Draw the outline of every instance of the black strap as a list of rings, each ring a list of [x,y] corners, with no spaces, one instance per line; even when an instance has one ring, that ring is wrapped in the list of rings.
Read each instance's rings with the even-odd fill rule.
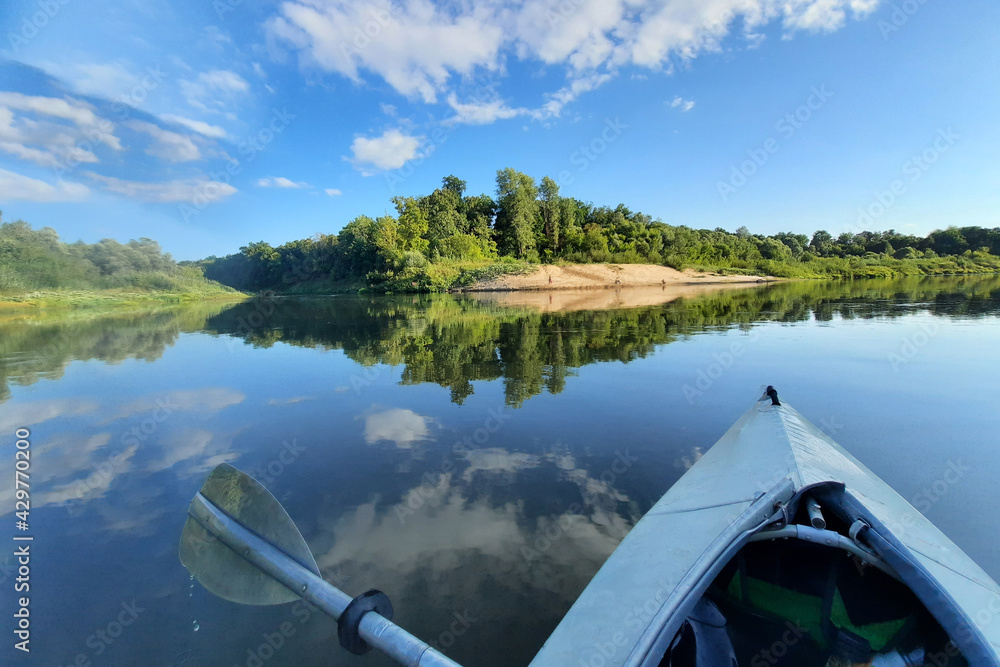
[[[359,636],[359,626],[363,616],[370,611],[374,611],[386,619],[391,621],[393,617],[393,609],[389,598],[382,592],[372,589],[354,598],[349,604],[338,620],[338,636],[342,647],[353,654],[362,656],[373,648]]]

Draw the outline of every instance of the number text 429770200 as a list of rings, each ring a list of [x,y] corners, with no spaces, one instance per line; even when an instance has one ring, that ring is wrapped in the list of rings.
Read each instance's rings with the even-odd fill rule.
[[[14,588],[17,600],[17,609],[14,615],[15,624],[14,633],[16,639],[15,648],[25,652],[30,652],[30,563],[30,548],[33,537],[26,534],[30,525],[30,432],[24,427],[15,432],[16,440],[14,453],[15,457],[15,527],[18,532],[14,536],[14,555],[17,565],[17,575],[14,581]]]

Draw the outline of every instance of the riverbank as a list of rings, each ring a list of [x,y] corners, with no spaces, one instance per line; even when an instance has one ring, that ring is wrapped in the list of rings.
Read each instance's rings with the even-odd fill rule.
[[[649,264],[578,264],[574,265],[541,265],[526,273],[502,275],[491,279],[478,281],[457,291],[474,292],[553,290],[572,290],[604,288],[759,283],[777,281],[772,276],[726,275],[720,273],[688,269],[681,271],[665,266]]]
[[[250,296],[229,288],[190,292],[142,291],[117,289],[105,290],[42,290],[13,294],[0,294],[0,310],[7,311],[46,309],[54,309],[173,304],[201,301],[241,301]]]

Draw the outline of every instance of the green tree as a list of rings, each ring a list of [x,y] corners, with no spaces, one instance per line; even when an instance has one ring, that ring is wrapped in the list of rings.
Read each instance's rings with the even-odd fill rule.
[[[813,235],[809,245],[813,252],[818,255],[826,257],[830,255],[833,249],[834,244],[832,235],[828,232],[824,230],[818,230]]]
[[[453,175],[450,175],[443,178],[443,189],[453,192],[460,201],[464,195],[467,185],[465,181],[460,179]]]
[[[497,203],[488,195],[482,194],[477,196],[471,196],[463,198],[463,205],[465,210],[466,222],[462,231],[479,237],[485,240],[492,241],[493,237],[493,225],[497,210]]]
[[[376,240],[376,223],[371,217],[361,215],[352,220],[339,232],[337,248],[340,259],[338,266],[337,277],[362,276],[379,268],[381,263]]]
[[[429,245],[427,237],[429,227],[426,213],[415,198],[409,197],[394,197],[392,200],[398,212],[399,234],[401,241],[401,250],[406,251],[414,251],[426,255]]]
[[[557,254],[560,248],[560,218],[562,210],[559,193],[559,185],[553,180],[547,176],[542,179],[540,187],[541,202],[540,206],[543,223],[543,230],[549,251],[553,254]]]
[[[404,243],[400,233],[400,226],[397,220],[391,216],[385,215],[376,219],[373,232],[373,238],[379,254],[387,264],[394,266],[398,264],[404,255]]]
[[[460,232],[466,225],[466,217],[459,211],[462,204],[461,198],[453,189],[441,188],[420,200],[420,205],[426,216],[428,229],[426,235],[431,251],[441,251],[442,242]]]
[[[526,258],[535,247],[534,226],[539,217],[538,190],[533,178],[527,175],[510,168],[506,168],[497,172],[497,200],[498,210],[496,220],[497,243],[502,254],[510,255],[520,258]]]

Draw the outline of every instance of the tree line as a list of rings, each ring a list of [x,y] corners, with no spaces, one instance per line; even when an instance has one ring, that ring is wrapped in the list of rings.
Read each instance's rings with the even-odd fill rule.
[[[821,229],[810,236],[788,232],[768,236],[750,233],[747,228],[702,230],[668,224],[620,204],[615,209],[561,196],[557,182],[545,176],[541,181],[508,167],[497,172],[495,194],[466,195],[466,182],[452,175],[443,178],[441,187],[422,197],[392,197],[396,215],[359,216],[347,223],[338,234],[320,234],[274,247],[264,242],[249,243],[234,254],[221,258],[213,256],[197,262],[207,277],[243,290],[290,289],[313,283],[327,288],[331,282],[350,280],[390,291],[438,289],[455,285],[463,272],[476,276],[476,270],[494,274],[517,270],[524,262],[611,263],[654,263],[678,268],[697,267],[726,272],[787,277],[875,277],[901,274],[968,273],[1000,271],[1000,228],[963,227],[936,231],[924,237],[890,231],[832,234]]]
[[[92,244],[82,242],[66,243],[61,241],[56,231],[49,227],[34,229],[25,221],[0,223],[0,291],[9,293],[43,289],[72,289],[87,290],[117,288],[157,291],[222,290],[221,286],[209,284],[196,266],[180,267],[168,253],[164,252],[157,241],[145,237],[122,244],[112,239],[104,239]]]

